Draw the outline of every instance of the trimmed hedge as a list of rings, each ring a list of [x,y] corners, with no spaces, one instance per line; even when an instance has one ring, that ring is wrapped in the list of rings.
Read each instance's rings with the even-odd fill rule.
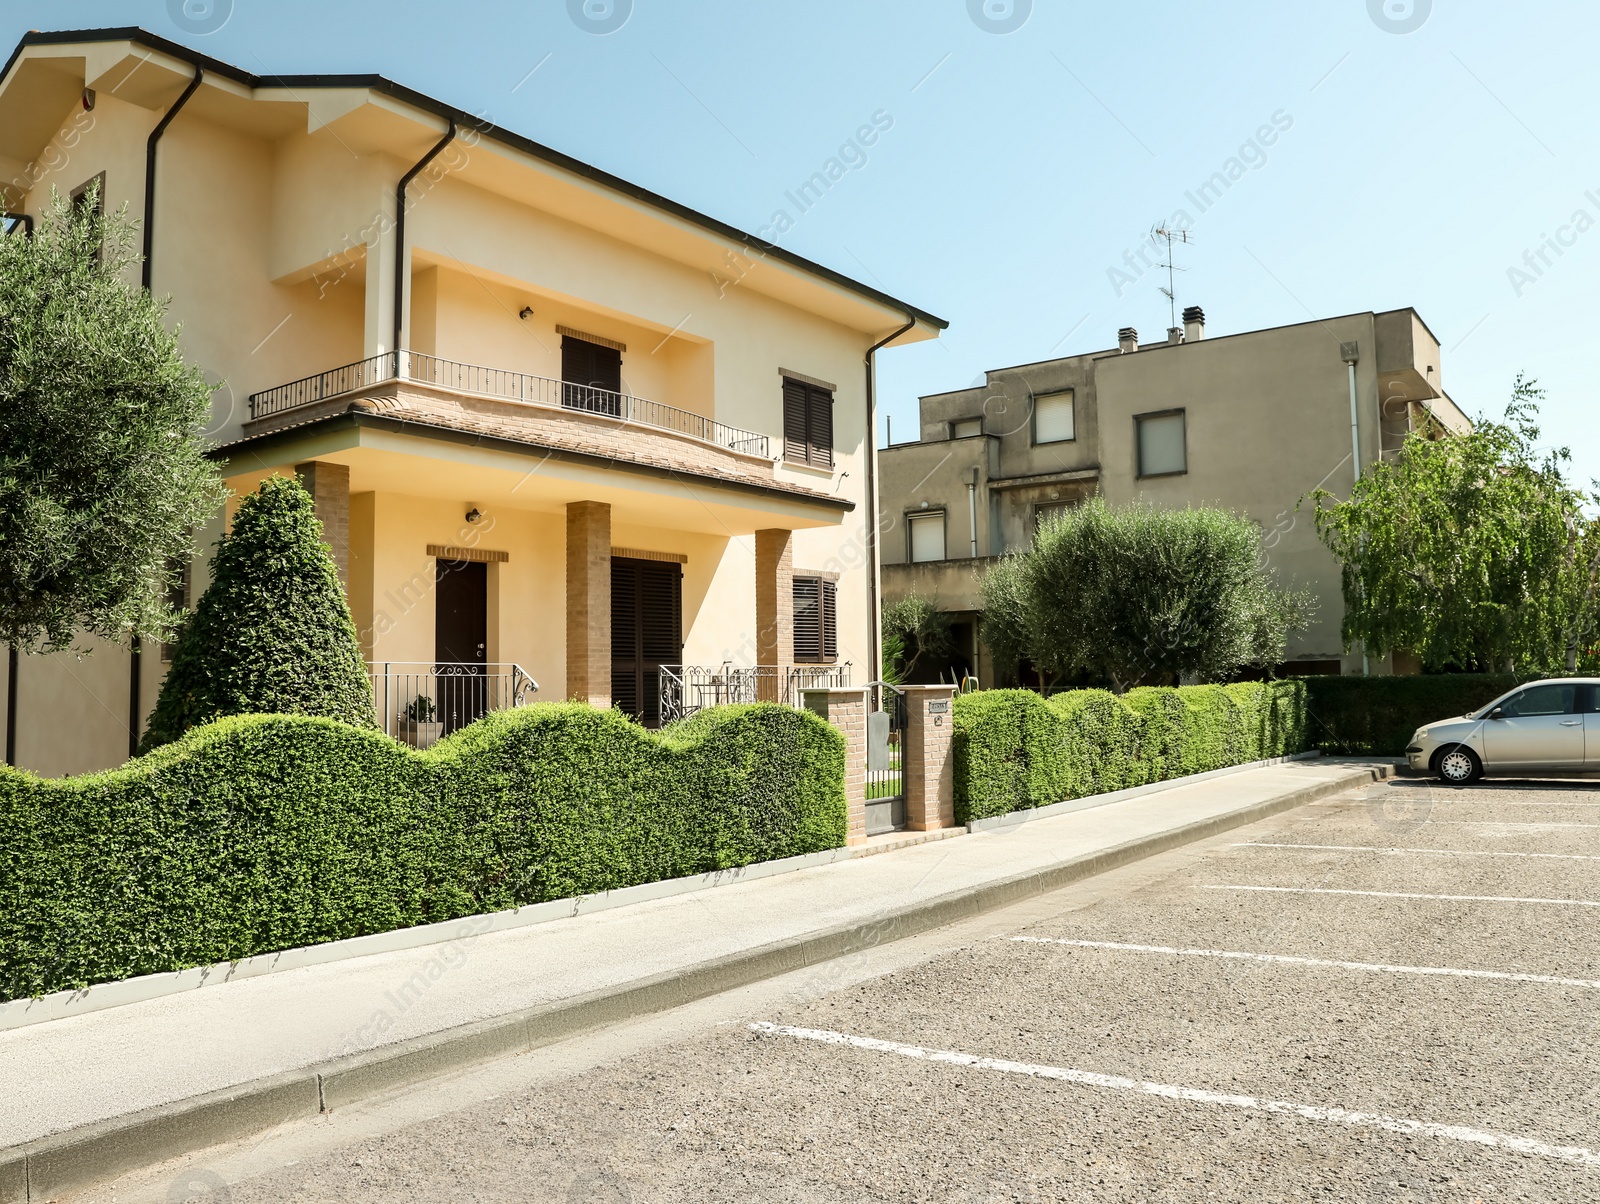
[[[770,704],[718,707],[660,734],[648,732],[619,715],[579,704],[551,703],[492,714],[421,753],[378,734],[320,718],[245,715],[219,720],[115,771],[51,781],[0,766],[0,1000],[178,969],[838,847],[845,843],[844,741],[814,715]]]
[[[1507,674],[1442,674],[1413,676],[1320,676],[1304,678],[1307,690],[1312,744],[1331,754],[1401,756],[1418,726],[1478,709],[1525,679]]]
[[[1306,689],[1299,680],[1172,688],[1139,688],[1119,697],[1100,689],[1069,691],[1047,699],[1029,690],[993,690],[958,696],[955,705],[954,731],[956,819],[959,823],[1301,751],[1306,745]]]

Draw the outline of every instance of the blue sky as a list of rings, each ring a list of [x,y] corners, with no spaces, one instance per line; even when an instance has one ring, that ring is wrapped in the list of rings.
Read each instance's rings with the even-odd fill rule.
[[[378,71],[751,231],[767,225],[790,191],[877,114],[893,123],[851,173],[781,239],[786,246],[951,320],[943,341],[884,354],[879,386],[900,440],[915,431],[916,395],[970,385],[988,368],[1109,346],[1123,324],[1159,339],[1169,320],[1155,273],[1114,278],[1154,223],[1187,212],[1197,241],[1180,252],[1179,305],[1202,304],[1214,335],[1354,311],[1415,305],[1442,343],[1444,386],[1469,414],[1500,412],[1518,370],[1546,386],[1545,441],[1572,446],[1578,480],[1600,477],[1600,445],[1591,439],[1600,231],[1600,133],[1593,116],[1592,49],[1600,40],[1600,6],[1570,2],[1510,6],[1486,0],[1068,4],[1053,0],[987,0],[993,20],[970,11],[980,0],[813,0],[805,5],[706,0],[553,0],[443,4],[341,0],[8,0],[0,14],[0,39],[12,44],[25,30],[136,24],[257,72]],[[1250,166],[1204,213],[1187,195],[1234,157]],[[1257,132],[1277,122],[1271,146]]]

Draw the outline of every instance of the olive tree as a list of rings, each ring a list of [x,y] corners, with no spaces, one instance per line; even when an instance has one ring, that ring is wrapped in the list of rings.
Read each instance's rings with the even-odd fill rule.
[[[1189,676],[1222,681],[1248,668],[1271,666],[1282,659],[1289,633],[1306,625],[1312,605],[1310,596],[1281,589],[1262,559],[1260,528],[1250,519],[1212,508],[1161,510],[1141,503],[1115,508],[1096,498],[1044,520],[1032,548],[1005,556],[987,573],[982,584],[984,638],[999,666],[1014,667],[1024,656],[1048,679],[1079,675],[1106,682],[1117,690]]]
[[[883,611],[884,680],[896,684],[909,680],[919,661],[924,657],[936,662],[946,661],[956,651],[950,616],[938,609],[934,603],[915,592]]]
[[[93,193],[80,205],[56,195],[35,230],[0,234],[0,639],[30,650],[68,647],[80,631],[111,639],[164,637],[176,618],[166,600],[182,566],[194,553],[193,535],[220,507],[223,489],[200,441],[212,394],[199,369],[186,362],[165,322],[165,305],[127,280],[134,265],[133,230],[124,211],[102,218]]]
[[[1343,502],[1324,491],[1314,494],[1316,531],[1341,562],[1345,641],[1362,641],[1373,655],[1404,648],[1417,654],[1427,666],[1544,672],[1573,671],[1600,629],[1600,526],[1585,512],[1595,500],[1567,482],[1568,449],[1540,450],[1537,411],[1545,392],[1519,374],[1503,422],[1479,419],[1470,433],[1435,438],[1430,430],[1409,435],[1395,460],[1375,464]]]

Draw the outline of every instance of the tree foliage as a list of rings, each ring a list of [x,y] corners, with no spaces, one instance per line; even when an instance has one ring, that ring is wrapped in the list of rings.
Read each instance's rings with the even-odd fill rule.
[[[56,194],[35,233],[0,236],[0,638],[29,649],[66,647],[79,630],[117,641],[132,634],[158,639],[176,618],[166,601],[171,586],[194,551],[193,534],[221,505],[222,487],[199,439],[209,411],[210,391],[198,369],[186,363],[164,322],[165,305],[126,280],[137,260],[126,213],[100,217],[93,191],[78,207]]]
[[[884,636],[884,680],[896,684],[909,680],[917,665],[925,656],[929,662],[944,662],[956,651],[950,616],[929,600],[916,593],[912,593],[884,611],[882,621]]]
[[[211,583],[181,631],[170,668],[141,747],[141,753],[175,740],[190,728],[229,715],[256,713],[293,714],[334,719],[360,727],[375,728],[372,691],[347,603],[310,496],[297,479],[272,476],[240,504],[231,531],[219,540]]]
[[[1376,656],[1398,648],[1413,651],[1430,667],[1476,668],[1485,671],[1551,672],[1575,669],[1600,625],[1596,583],[1600,578],[1600,528],[1583,510],[1592,500],[1565,480],[1568,449],[1539,450],[1538,404],[1545,393],[1519,374],[1502,423],[1480,419],[1470,433],[1434,439],[1419,431],[1408,437],[1395,460],[1374,465],[1344,502],[1318,490],[1315,519],[1319,536],[1341,561],[1346,643],[1360,641]]]
[[[1248,667],[1269,666],[1281,660],[1289,631],[1304,627],[1312,607],[1309,596],[1280,589],[1262,559],[1260,528],[1249,519],[1211,508],[1159,510],[1142,503],[1115,509],[1097,497],[1045,520],[1031,549],[1003,557],[982,581],[984,638],[999,665],[1009,668],[1025,657],[1048,679],[1078,674],[1109,683],[1117,690],[1189,676],[1223,681]]]

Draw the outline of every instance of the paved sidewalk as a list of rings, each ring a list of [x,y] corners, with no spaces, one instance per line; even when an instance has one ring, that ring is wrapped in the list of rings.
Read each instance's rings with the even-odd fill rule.
[[[509,931],[477,933],[468,919],[450,943],[315,965],[0,1033],[0,1080],[14,1087],[0,1096],[0,1203],[33,1199],[180,1151],[211,1144],[477,1062],[535,1047],[576,1030],[645,1013],[940,925],[1387,775],[1393,762],[1320,760],[1253,769],[1086,809],[822,866]]]

